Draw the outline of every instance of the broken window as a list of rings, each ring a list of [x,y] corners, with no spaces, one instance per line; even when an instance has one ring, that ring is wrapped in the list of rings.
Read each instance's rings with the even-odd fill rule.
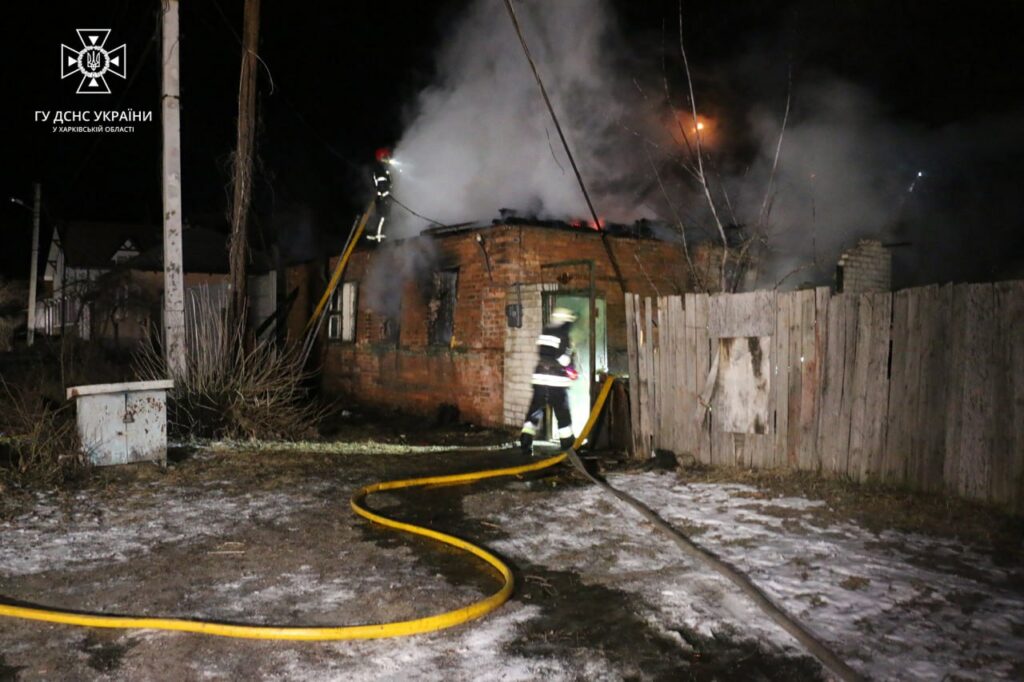
[[[433,276],[433,292],[429,303],[428,320],[428,336],[430,345],[447,346],[451,345],[454,324],[458,269],[436,271]]]
[[[329,302],[327,326],[328,339],[343,342],[353,342],[355,338],[356,298],[356,290],[357,284],[353,282],[344,282],[340,287],[336,288]]]
[[[397,318],[393,317],[384,317],[380,324],[379,333],[381,342],[388,345],[397,346],[400,338],[400,326]]]

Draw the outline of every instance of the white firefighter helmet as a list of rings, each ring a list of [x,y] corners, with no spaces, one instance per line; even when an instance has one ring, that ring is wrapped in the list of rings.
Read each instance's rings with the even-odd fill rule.
[[[561,324],[575,322],[577,318],[577,316],[571,309],[563,307],[557,307],[552,312],[550,318],[552,323]]]

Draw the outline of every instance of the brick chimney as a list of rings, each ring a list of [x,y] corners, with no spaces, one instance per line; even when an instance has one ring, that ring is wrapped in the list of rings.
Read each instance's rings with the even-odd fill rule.
[[[844,252],[839,259],[836,270],[836,291],[850,293],[891,291],[892,281],[892,260],[891,253],[879,240],[866,239],[859,241],[856,246]]]

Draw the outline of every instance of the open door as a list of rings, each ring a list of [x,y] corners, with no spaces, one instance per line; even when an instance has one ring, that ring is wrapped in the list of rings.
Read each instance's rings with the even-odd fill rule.
[[[590,297],[586,295],[555,292],[549,292],[544,295],[543,308],[544,319],[548,320],[553,309],[561,306],[571,310],[578,316],[570,335],[576,354],[575,366],[580,375],[569,388],[570,411],[574,433],[578,435],[584,426],[591,410],[592,397],[596,392],[596,376],[608,370],[607,344],[606,301],[602,298],[594,298],[595,316],[591,325]],[[558,427],[550,408],[545,419],[545,439],[555,440],[554,435]]]

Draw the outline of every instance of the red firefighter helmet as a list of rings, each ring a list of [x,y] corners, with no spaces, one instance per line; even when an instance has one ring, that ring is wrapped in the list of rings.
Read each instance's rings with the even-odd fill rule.
[[[391,158],[391,150],[385,147],[382,147],[377,149],[375,153],[375,157],[378,162],[383,162]]]

